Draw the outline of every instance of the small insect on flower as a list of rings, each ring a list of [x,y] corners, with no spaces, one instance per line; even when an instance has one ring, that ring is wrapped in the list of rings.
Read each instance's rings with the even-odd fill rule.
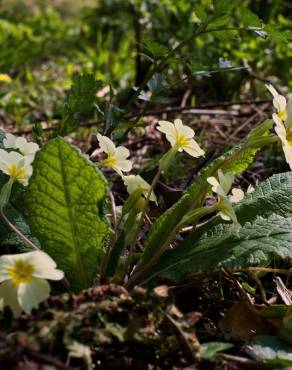
[[[61,280],[64,276],[63,271],[56,269],[56,264],[49,255],[41,251],[30,252],[12,255],[4,255],[0,257],[0,296],[4,301],[4,306],[9,306],[11,309],[15,317],[19,316],[22,310],[29,315],[33,307],[38,307],[39,303],[48,298],[50,291],[50,286],[46,279],[53,280]]]
[[[144,196],[146,198],[150,189],[150,184],[145,181],[140,175],[131,175],[127,176],[123,176],[123,180],[127,188],[128,193],[130,194],[134,193],[137,189],[141,189],[142,193]],[[150,196],[149,200],[154,202],[157,203],[157,199],[153,191]]]
[[[238,223],[236,215],[232,207],[232,203],[236,203],[240,201],[244,198],[244,193],[241,189],[237,188],[233,188],[231,192],[233,195],[227,196],[230,190],[234,179],[234,176],[230,173],[223,174],[222,170],[218,170],[218,180],[214,177],[208,177],[207,181],[212,187],[213,192],[219,195],[218,208],[220,210],[219,214],[223,220],[232,221],[237,224]]]
[[[185,151],[190,155],[194,157],[199,157],[204,155],[205,153],[194,139],[195,133],[192,128],[188,127],[189,126],[184,125],[180,119],[176,119],[173,123],[166,121],[159,121],[158,124],[157,130],[165,134],[167,139],[170,143],[173,148],[180,152]]]
[[[123,146],[116,147],[114,143],[108,137],[97,134],[97,139],[98,139],[101,150],[107,154],[107,158],[101,162],[103,167],[111,168],[117,172],[121,176],[123,176],[123,172],[129,172],[132,168],[132,162],[127,159],[130,154],[129,150]]]
[[[277,115],[279,119],[283,122],[285,121],[287,117],[286,108],[287,105],[286,98],[278,93],[274,87],[270,84],[265,84],[266,88],[269,90],[273,97],[273,104],[277,111]]]
[[[28,181],[33,171],[31,164],[31,159],[24,156],[17,152],[11,151],[13,152],[8,152],[0,148],[0,170],[4,173],[8,175],[13,182],[17,181],[26,187],[28,185]]]
[[[17,137],[12,134],[8,133],[7,133],[3,141],[3,144],[6,149],[17,149],[24,156],[28,157],[28,159],[32,162],[33,162],[35,154],[39,149],[39,145],[35,143],[31,142],[28,142],[25,138],[21,137]]]

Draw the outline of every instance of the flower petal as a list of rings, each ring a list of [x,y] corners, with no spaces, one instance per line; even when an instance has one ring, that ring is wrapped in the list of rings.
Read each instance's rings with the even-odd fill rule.
[[[117,169],[117,168],[121,171],[127,172],[131,171],[132,167],[132,162],[130,160],[122,159],[117,159],[115,166],[112,168]]]
[[[232,191],[232,195],[230,195],[229,199],[232,203],[236,203],[241,201],[244,197],[244,193],[241,189],[237,188],[233,188]]]
[[[28,284],[21,283],[18,288],[17,296],[19,304],[27,314],[30,314],[33,308],[37,308],[40,303],[48,298],[50,293],[50,287],[49,283],[45,280],[37,278],[33,278],[31,282]]]
[[[33,264],[34,266],[33,276],[39,278],[53,280],[59,280],[63,279],[64,275],[63,271],[56,269],[56,265],[57,266],[55,262],[49,255],[44,252],[40,251],[31,251],[33,252],[29,252],[25,253],[25,259],[29,262]]]
[[[187,145],[185,145],[182,147],[185,152],[186,152],[190,155],[196,158],[197,157],[203,156],[205,153],[205,151],[201,149],[201,148],[198,143],[194,140],[189,140]]]
[[[182,122],[180,119],[176,119],[174,122],[174,124],[177,134],[184,136],[185,138],[189,139],[193,138],[195,134],[193,129],[188,126],[182,124]]]
[[[28,142],[25,138],[21,137],[18,137],[15,142],[16,149],[17,147],[21,153],[22,154],[25,156],[30,155],[34,155],[39,149],[39,148],[38,144]]]
[[[8,133],[7,134],[6,132],[5,137],[3,141],[3,144],[5,148],[10,148],[15,149],[16,147],[16,141],[17,137],[12,134]]]
[[[111,139],[110,140],[107,136],[103,136],[99,134],[97,134],[97,138],[99,142],[99,147],[100,145],[101,150],[109,155],[114,155],[116,150],[115,144],[113,143]]]
[[[212,184],[212,191],[217,194],[220,195],[224,196],[226,195],[224,191],[218,181],[215,177],[209,177],[208,176],[207,181],[211,186]]]
[[[288,145],[285,144],[282,146],[286,161],[289,165],[291,170],[292,168],[292,147]]]
[[[171,137],[175,139],[176,135],[176,130],[174,124],[168,121],[158,121],[157,131],[158,130],[165,134],[169,137]]]
[[[14,317],[18,317],[20,314],[22,310],[19,304],[17,297],[17,287],[10,282],[12,281],[4,281],[0,286],[0,298],[2,297],[4,300],[4,306],[9,306],[13,313]]]
[[[127,148],[123,146],[120,146],[116,148],[115,155],[115,157],[118,161],[119,159],[123,160],[129,157],[130,153],[128,149]]]
[[[232,173],[230,172],[228,172],[224,174],[220,168],[218,171],[218,176],[219,182],[221,186],[225,193],[226,194],[228,193],[231,187],[234,180],[234,177]]]

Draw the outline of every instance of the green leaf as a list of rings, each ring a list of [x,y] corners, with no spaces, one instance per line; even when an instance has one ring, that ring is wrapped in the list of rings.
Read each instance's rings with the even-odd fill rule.
[[[4,132],[0,130],[0,148],[3,149],[4,148],[3,143],[3,139],[4,141],[5,136]]]
[[[267,218],[257,217],[252,223],[246,222],[239,230],[233,225],[227,224],[220,224],[208,232],[203,233],[204,230],[199,230],[191,235],[183,242],[173,250],[166,252],[158,261],[151,271],[152,276],[156,273],[160,276],[169,278],[176,281],[181,279],[186,273],[204,271],[211,271],[222,267],[235,268],[241,268],[253,265],[266,265],[270,262],[272,258],[277,257],[284,259],[292,259],[292,218],[286,218],[276,215]]]
[[[96,101],[96,93],[97,89],[101,87],[101,81],[96,81],[92,74],[85,74],[83,75],[75,75],[73,78],[73,84],[69,93],[67,101],[65,105],[63,114],[62,119],[57,130],[57,134],[63,136],[67,135],[73,131],[79,126],[82,116],[90,114],[94,109]]]
[[[292,259],[292,172],[275,175],[264,182],[252,193],[247,195],[245,199],[234,208],[238,221],[242,226],[239,230],[232,224],[222,222],[219,216],[215,217],[212,221],[196,230],[174,249],[166,252],[160,258],[152,271],[176,280],[181,278],[186,272],[208,271],[222,267],[239,268],[251,265],[266,265],[273,257],[288,258]]]
[[[253,148],[250,143],[255,141],[258,136],[269,138],[268,132],[273,123],[269,119],[251,131],[244,141],[213,161],[208,167],[203,170],[201,174],[182,196],[178,202],[156,219],[151,228],[145,243],[145,247],[142,259],[144,263],[151,259],[157,250],[157,248],[167,242],[169,236],[175,227],[188,212],[195,208],[200,207],[210,187],[207,183],[207,178],[215,175],[220,168],[225,172],[230,171],[235,175],[245,170],[252,161],[256,152],[261,147],[256,144]]]
[[[144,43],[144,47],[151,53],[154,58],[158,58],[163,56],[169,52],[167,51],[169,51],[167,47],[161,44],[156,41],[146,40]]]
[[[258,359],[275,366],[278,366],[287,368],[292,366],[291,344],[286,343],[281,340],[275,336],[255,336],[250,347],[253,355]]]
[[[29,223],[31,229],[41,242],[42,247],[57,263],[60,268],[64,270],[67,278],[75,291],[90,287],[97,272],[103,246],[108,230],[108,225],[103,215],[103,205],[106,194],[106,183],[101,173],[87,158],[63,139],[57,138],[46,144],[37,154],[33,165],[34,171],[29,184],[26,200],[28,205]]]
[[[233,344],[229,343],[219,342],[209,342],[207,343],[203,343],[201,346],[201,357],[205,359],[209,359],[211,360],[215,358],[219,351],[220,352],[229,349],[233,347]]]
[[[240,8],[239,9],[239,15],[240,19],[243,23],[245,27],[254,27],[261,28],[262,26],[262,22],[260,18],[248,8],[246,7],[242,7]]]
[[[232,10],[239,4],[239,0],[214,0],[214,14],[217,15],[224,13],[231,13]]]
[[[292,171],[287,172],[274,175],[259,185],[254,192],[247,194],[244,200],[235,207],[236,213],[238,217],[238,221],[242,224],[246,222],[250,222],[256,218],[257,216],[268,217],[275,214],[285,217],[292,217]]]
[[[124,116],[126,112],[125,110],[121,109],[114,105],[110,103],[105,113],[105,134],[109,135],[119,124]]]

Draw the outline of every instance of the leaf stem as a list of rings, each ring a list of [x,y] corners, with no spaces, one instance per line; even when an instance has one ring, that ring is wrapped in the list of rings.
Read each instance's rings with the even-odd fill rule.
[[[3,220],[12,231],[17,234],[17,236],[25,242],[28,246],[34,250],[39,251],[40,249],[19,230],[16,226],[11,223],[4,213],[3,209],[1,209],[0,212],[0,214]]]

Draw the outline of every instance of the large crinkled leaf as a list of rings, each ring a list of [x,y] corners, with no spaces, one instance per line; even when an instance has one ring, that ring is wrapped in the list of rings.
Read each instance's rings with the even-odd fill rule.
[[[34,171],[30,181],[27,194],[28,220],[33,232],[39,239],[43,248],[57,263],[60,268],[64,270],[67,278],[71,284],[72,288],[77,291],[90,286],[97,272],[103,244],[108,232],[108,225],[103,215],[103,204],[106,194],[106,183],[100,171],[77,149],[73,147],[62,138],[57,138],[46,144],[37,154],[33,165]]]
[[[178,202],[156,219],[151,228],[148,236],[145,242],[145,247],[142,259],[144,263],[151,259],[158,247],[167,240],[168,236],[188,211],[201,205],[209,188],[207,178],[215,175],[220,167],[225,172],[230,171],[235,175],[245,170],[252,161],[256,152],[263,144],[254,140],[254,146],[246,145],[250,140],[265,136],[268,141],[269,137],[269,130],[273,124],[272,120],[267,120],[252,130],[248,136],[241,144],[237,145],[227,152],[215,160],[207,167],[187,190]]]
[[[259,185],[253,193],[247,195],[245,199],[234,208],[238,219],[242,226],[239,230],[229,223],[223,223],[220,217],[215,217],[212,221],[196,230],[174,249],[166,252],[159,259],[150,274],[157,274],[179,280],[185,273],[216,269],[223,266],[233,268],[255,265],[267,264],[273,257],[292,258],[292,171],[273,176]]]
[[[206,234],[194,233],[175,249],[167,252],[161,257],[151,272],[151,276],[157,275],[175,280],[180,280],[186,273],[204,271],[211,271],[220,267],[239,268],[255,265],[265,265],[269,263],[273,257],[277,257],[285,259],[292,259],[292,218],[285,218],[277,215],[273,215],[268,218],[257,217],[256,221],[245,223],[243,227],[238,230],[232,225],[226,224],[219,224],[213,230]]]

